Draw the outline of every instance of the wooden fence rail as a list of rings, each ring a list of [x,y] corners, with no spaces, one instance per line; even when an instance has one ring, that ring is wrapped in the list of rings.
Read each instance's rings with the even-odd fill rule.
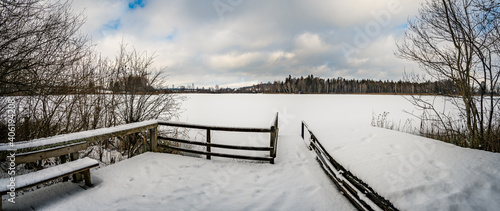
[[[399,210],[394,207],[392,203],[379,195],[369,186],[346,169],[331,156],[305,122],[302,120],[301,133],[302,138],[305,139],[305,132],[307,131],[310,136],[310,150],[314,150],[316,153],[318,161],[327,175],[334,183],[339,190],[344,193],[343,195],[359,210],[373,210],[372,206],[377,206],[383,210]]]
[[[178,147],[160,143],[158,146],[164,148],[198,154],[206,155],[206,159],[211,159],[211,156],[225,157],[230,158],[264,161],[268,161],[273,164],[277,153],[278,131],[278,113],[277,113],[271,127],[267,128],[250,128],[228,127],[212,126],[191,124],[166,121],[158,121],[158,125],[163,126],[177,127],[197,129],[202,129],[206,130],[206,142],[201,142],[161,136],[157,136],[159,140],[165,140],[173,142],[193,145],[204,146],[206,147],[206,151],[195,150]],[[253,146],[241,146],[221,144],[212,143],[211,131],[240,132],[266,133],[270,133],[270,143],[269,147]],[[261,157],[241,155],[218,153],[212,152],[211,148],[221,148],[239,150],[264,151],[269,151],[269,157]]]
[[[32,162],[38,160],[54,157],[54,155],[61,154],[73,153],[87,148],[89,144],[94,142],[108,139],[114,137],[128,135],[145,131],[149,131],[151,135],[151,149],[155,148],[157,134],[156,129],[159,123],[155,120],[151,120],[142,122],[127,124],[109,128],[104,128],[61,135],[46,138],[42,138],[23,142],[5,143],[0,143],[0,160],[4,160],[8,151],[16,151],[18,156],[16,159],[17,162]],[[18,155],[24,155],[22,157]]]
[[[191,124],[176,122],[153,120],[116,126],[117,127],[104,128],[61,135],[22,142],[8,143],[0,143],[0,161],[5,161],[9,152],[16,151],[16,162],[21,163],[25,163],[32,162],[65,154],[73,154],[85,149],[93,142],[104,140],[114,137],[127,135],[137,133],[144,131],[149,131],[149,147],[151,151],[156,152],[158,145],[158,139],[167,140],[187,144],[206,146],[207,152],[192,152],[207,155],[208,160],[212,156],[229,157],[241,159],[264,160],[273,163],[276,156],[278,135],[278,114],[276,114],[273,124],[270,128],[249,128],[227,127],[211,126]],[[211,143],[211,131],[242,132],[270,133],[270,147],[264,146],[259,147],[227,145]],[[207,139],[206,143],[177,139],[169,137],[158,136],[158,125],[162,125],[198,129],[205,129],[207,133]],[[228,155],[210,152],[212,147],[240,150],[269,151],[269,157],[261,158],[257,157],[234,155]],[[190,149],[177,149],[176,150],[187,151]],[[166,147],[162,143],[160,147]]]

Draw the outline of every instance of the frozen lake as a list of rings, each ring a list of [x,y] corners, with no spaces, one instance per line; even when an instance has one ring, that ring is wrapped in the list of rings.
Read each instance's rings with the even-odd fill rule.
[[[229,126],[269,126],[276,112],[280,112],[280,134],[298,134],[300,131],[300,123],[302,119],[312,125],[319,124],[328,124],[335,128],[350,127],[354,125],[361,126],[370,126],[373,113],[378,114],[385,112],[390,112],[389,118],[397,122],[402,121],[403,123],[408,119],[414,119],[411,115],[404,113],[403,110],[411,111],[414,110],[412,106],[403,96],[389,95],[291,95],[257,94],[221,94],[217,95],[195,94],[187,94],[187,99],[182,106],[184,111],[178,120],[182,121],[200,124],[209,124]]]

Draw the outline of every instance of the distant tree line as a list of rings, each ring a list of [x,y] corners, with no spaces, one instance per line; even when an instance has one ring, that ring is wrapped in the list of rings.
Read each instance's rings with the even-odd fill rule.
[[[380,80],[360,79],[330,78],[326,79],[317,77],[310,75],[298,78],[290,76],[283,81],[277,81],[260,84],[249,87],[240,88],[236,92],[245,93],[257,92],[262,93],[282,93],[305,94],[319,94],[324,93],[347,94],[425,94],[445,94],[450,95],[457,94],[457,91],[452,81],[448,80],[434,81],[429,81],[417,83],[413,82],[400,80],[398,81],[386,80],[384,81]]]

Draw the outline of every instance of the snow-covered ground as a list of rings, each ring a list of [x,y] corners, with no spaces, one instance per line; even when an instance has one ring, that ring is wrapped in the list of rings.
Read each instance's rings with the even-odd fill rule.
[[[183,103],[184,112],[178,120],[192,123],[224,126],[265,127],[270,126],[276,112],[280,113],[278,155],[275,165],[260,163],[238,162],[223,158],[214,158],[212,162],[204,159],[165,154],[148,153],[92,172],[95,187],[85,190],[74,184],[66,183],[41,189],[17,198],[19,207],[53,210],[134,210],[138,209],[193,210],[342,210],[353,209],[328,179],[314,159],[314,155],[300,138],[300,121],[305,120],[333,157],[401,210],[497,210],[500,205],[500,154],[462,148],[441,142],[408,134],[370,126],[373,113],[391,112],[389,118],[396,122],[404,122],[411,117],[402,110],[413,111],[411,105],[402,96],[376,95],[186,95],[188,100]],[[264,146],[270,142],[267,134],[215,133],[212,138],[212,143],[225,143]],[[11,204],[4,202],[4,208],[12,208]]]
[[[147,153],[92,172],[94,187],[86,190],[82,189],[78,184],[68,183],[61,183],[32,192],[17,198],[15,207],[11,203],[4,202],[5,210],[74,210],[233,210],[355,210],[348,201],[340,194],[326,177],[317,163],[298,137],[289,137],[283,136],[276,164],[240,162],[224,160],[211,161],[204,159],[169,154],[153,153]]]
[[[264,125],[272,119],[273,112],[280,112],[280,140],[283,140],[282,136],[298,136],[300,132],[301,120],[305,120],[323,144],[334,158],[377,191],[382,196],[389,200],[398,208],[404,210],[497,210],[500,206],[500,154],[458,147],[450,144],[404,133],[370,126],[373,113],[390,112],[389,120],[403,124],[410,118],[414,126],[419,126],[419,121],[403,111],[419,113],[404,97],[391,95],[216,95],[189,95],[190,100],[185,103],[186,113],[181,117],[181,121],[200,122],[211,124],[229,124],[254,126],[253,124]],[[443,102],[438,99],[435,102],[443,106]],[[446,108],[451,109],[449,104]]]

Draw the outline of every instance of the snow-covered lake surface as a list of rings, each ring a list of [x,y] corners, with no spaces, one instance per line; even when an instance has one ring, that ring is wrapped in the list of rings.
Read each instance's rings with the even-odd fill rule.
[[[215,157],[212,162],[204,159],[165,154],[148,153],[92,172],[95,187],[85,190],[72,183],[59,184],[32,192],[17,198],[16,208],[48,210],[350,210],[354,209],[328,179],[300,136],[301,121],[305,120],[333,157],[401,210],[497,210],[500,205],[500,154],[462,148],[449,144],[408,134],[370,126],[373,113],[391,112],[389,118],[396,122],[404,122],[411,117],[402,110],[412,111],[412,105],[400,96],[374,95],[198,95],[187,95],[179,121],[221,126],[256,127],[269,127],[276,112],[280,114],[278,156],[274,165],[262,163],[256,164]],[[268,136],[233,133],[217,133],[212,136],[213,143],[226,143],[250,145],[269,145]],[[4,208],[14,208],[11,204],[4,201]]]

